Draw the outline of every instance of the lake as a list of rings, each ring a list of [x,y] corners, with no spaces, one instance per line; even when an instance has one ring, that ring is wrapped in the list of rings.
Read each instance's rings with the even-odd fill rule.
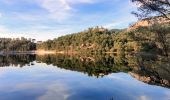
[[[129,56],[121,55],[123,56],[111,55],[41,55],[0,55],[0,100],[170,100],[170,64],[169,60],[162,59],[156,56]]]

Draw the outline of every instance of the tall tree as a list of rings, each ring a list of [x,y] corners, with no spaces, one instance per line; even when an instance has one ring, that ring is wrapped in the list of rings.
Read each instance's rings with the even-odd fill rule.
[[[132,2],[136,4],[138,8],[138,12],[131,12],[134,14],[139,18],[141,19],[145,18],[150,17],[156,14],[157,15],[163,16],[164,17],[168,20],[170,20],[170,15],[169,17],[170,11],[170,0],[131,0]]]

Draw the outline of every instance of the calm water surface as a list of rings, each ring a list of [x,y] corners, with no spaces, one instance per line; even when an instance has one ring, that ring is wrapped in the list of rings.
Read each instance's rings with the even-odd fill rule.
[[[135,60],[129,59],[123,59],[114,58],[110,56],[104,57],[86,57],[77,56],[79,57],[67,56],[51,56],[21,55],[14,55],[10,56],[0,56],[0,100],[170,100],[169,77],[169,62],[165,63],[159,62],[153,62],[157,65],[162,65],[166,67],[163,69],[159,69],[163,67],[158,66],[149,68],[148,69],[135,67],[136,65]],[[137,63],[141,64],[138,59]],[[151,66],[147,62],[146,65]]]

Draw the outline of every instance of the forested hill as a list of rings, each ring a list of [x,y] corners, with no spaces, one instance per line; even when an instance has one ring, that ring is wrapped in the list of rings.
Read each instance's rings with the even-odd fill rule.
[[[119,33],[119,32],[123,30],[108,30],[104,28],[101,28],[98,27],[94,28],[89,28],[89,29],[82,32],[76,33],[69,35],[63,36],[53,40],[49,40],[43,43],[38,45],[37,48],[40,49],[50,50],[63,51],[68,52],[85,51],[108,51],[113,48],[115,37],[115,35]]]
[[[148,52],[160,54],[166,54],[166,56],[169,52],[170,36],[170,23],[158,23],[160,24],[145,26],[139,26],[132,30],[128,30],[126,29],[122,30],[118,30],[116,29],[110,30],[103,28],[100,27],[90,28],[84,31],[60,37],[53,40],[49,40],[40,44],[37,44],[37,49],[51,50],[55,50],[57,52],[62,52],[66,53],[73,52],[79,52],[84,53],[93,52],[97,53],[106,52],[114,52],[124,54],[122,53],[133,52]]]
[[[170,48],[170,22],[165,22],[167,23],[160,23],[152,25],[146,26],[139,26],[139,24],[134,24],[135,28],[133,29],[121,29],[123,30],[115,29],[110,30],[100,27],[90,28],[84,31],[63,36],[57,38],[53,40],[49,40],[44,42],[37,42],[36,44],[34,39],[29,39],[23,38],[19,39],[1,38],[0,39],[0,54],[1,52],[14,51],[22,51],[43,50],[52,50],[57,52],[68,53],[92,53],[90,52],[96,53],[100,53],[104,52],[111,53],[125,54],[129,52],[133,53],[144,52],[155,54],[157,54],[168,55],[170,51],[169,46]]]

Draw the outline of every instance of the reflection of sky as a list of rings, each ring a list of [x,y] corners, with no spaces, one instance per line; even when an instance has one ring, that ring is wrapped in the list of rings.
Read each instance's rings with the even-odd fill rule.
[[[68,71],[61,69],[55,67],[51,65],[39,64],[35,64],[35,65],[31,67],[17,68],[6,67],[4,68],[0,68],[0,100],[109,100],[112,98],[115,100],[166,100],[170,99],[170,89],[164,88],[162,87],[149,85],[141,82],[133,78],[129,75],[124,73],[114,73],[103,78],[99,78],[99,79],[92,77],[88,77],[88,76],[78,72]]]

